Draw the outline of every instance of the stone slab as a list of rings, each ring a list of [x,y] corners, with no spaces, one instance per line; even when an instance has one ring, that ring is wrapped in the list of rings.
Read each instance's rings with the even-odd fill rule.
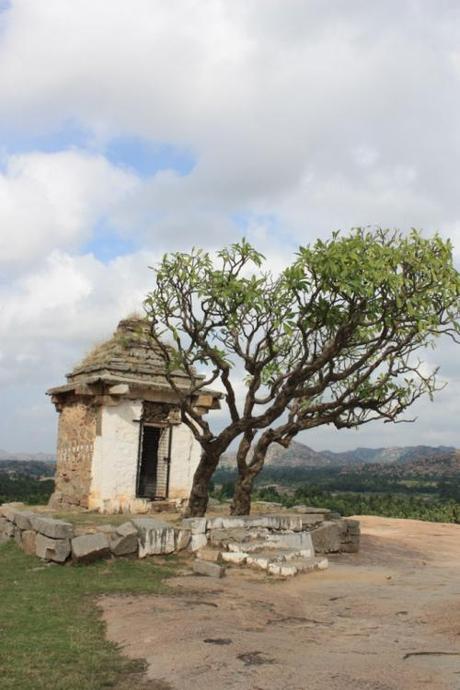
[[[187,548],[190,544],[192,536],[190,530],[186,529],[180,529],[176,531],[176,550],[181,551]]]
[[[220,555],[222,555],[222,560],[225,562],[236,565],[242,565],[246,563],[247,553],[241,552],[224,552]]]
[[[52,561],[62,563],[66,561],[69,556],[71,551],[70,540],[68,539],[54,539],[39,533],[36,536],[36,554],[38,557],[48,561]]]
[[[68,539],[72,537],[74,533],[74,528],[72,524],[61,520],[34,515],[30,520],[32,529],[33,529],[43,535],[55,539]]]
[[[198,574],[212,577],[221,578],[225,575],[225,568],[218,564],[207,561],[197,559],[193,563],[192,568],[194,572]]]
[[[192,534],[205,534],[207,527],[207,518],[186,518],[182,520],[182,525],[185,529],[189,529]]]
[[[174,552],[176,546],[175,529],[169,524],[157,519],[149,518],[137,518],[132,521],[138,530],[139,552],[139,557],[143,558],[149,555],[169,554]]]
[[[110,549],[113,555],[118,556],[123,556],[137,553],[138,549],[138,542],[137,531],[133,534],[123,535],[119,535],[115,533],[110,536]]]
[[[96,533],[94,534],[87,534],[79,536],[73,538],[71,543],[72,553],[72,559],[76,562],[88,563],[101,558],[106,558],[110,556],[110,547],[107,535],[100,533]]]

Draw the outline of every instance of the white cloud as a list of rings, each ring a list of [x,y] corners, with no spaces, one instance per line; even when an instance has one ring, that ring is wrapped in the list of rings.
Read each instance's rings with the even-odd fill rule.
[[[52,154],[32,153],[11,156],[6,159],[5,171],[0,176],[0,263],[7,265],[14,263],[28,263],[44,256],[55,247],[76,248],[91,235],[92,226],[100,217],[109,216],[122,197],[128,194],[136,185],[137,180],[134,175],[110,165],[103,157],[75,151],[67,151]]]
[[[31,379],[42,387],[57,380],[94,338],[109,334],[118,319],[140,302],[151,280],[146,267],[163,251],[200,245],[213,249],[247,233],[277,269],[297,246],[337,228],[371,224],[439,230],[454,241],[456,255],[460,257],[460,206],[458,193],[460,81],[460,9],[455,1],[393,0],[383,3],[306,0],[168,0],[79,0],[12,0],[10,9],[0,13],[0,131],[29,136],[52,133],[70,121],[88,132],[87,152],[76,148],[51,154],[33,150],[7,156],[0,172],[0,264],[10,283],[0,282],[0,376],[5,384]],[[111,164],[105,156],[107,141],[122,134],[186,148],[197,162],[187,176],[164,170],[147,180]],[[104,264],[84,249],[101,220],[133,240],[140,251]],[[385,430],[359,432],[379,446],[386,434],[412,437],[406,426],[391,432]],[[448,399],[450,432],[456,429],[454,397]],[[452,379],[453,356],[443,352]],[[416,432],[429,437],[428,427]]]

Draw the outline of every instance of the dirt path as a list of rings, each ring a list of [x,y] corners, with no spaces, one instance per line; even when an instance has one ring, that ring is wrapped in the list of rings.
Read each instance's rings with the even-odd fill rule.
[[[364,690],[460,690],[460,526],[360,516],[363,534],[360,554],[331,557],[329,570],[280,581],[233,569],[228,577],[220,581],[193,576],[175,577],[173,595],[140,597],[105,597],[102,602],[109,638],[122,645],[125,654],[131,657],[144,657],[148,664],[146,688],[161,690]]]

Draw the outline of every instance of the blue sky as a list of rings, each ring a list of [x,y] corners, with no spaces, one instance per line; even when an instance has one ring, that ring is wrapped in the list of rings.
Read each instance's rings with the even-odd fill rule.
[[[269,266],[276,271],[290,259],[297,246],[352,226],[373,224],[401,228],[420,227],[452,238],[457,261],[459,256],[460,204],[456,181],[460,154],[458,115],[460,103],[460,8],[455,1],[403,0],[376,3],[306,0],[216,0],[164,2],[157,0],[80,0],[0,1],[0,413],[0,449],[53,451],[57,418],[43,391],[59,382],[92,343],[110,335],[120,318],[139,307],[152,282],[150,267],[167,251],[201,246],[212,251],[245,235],[266,254]],[[337,449],[422,443],[458,445],[457,351],[447,343],[427,356],[427,367],[439,364],[449,384],[433,404],[425,401],[417,405],[418,423],[411,425],[374,425],[356,433],[319,430],[300,439],[313,447]]]

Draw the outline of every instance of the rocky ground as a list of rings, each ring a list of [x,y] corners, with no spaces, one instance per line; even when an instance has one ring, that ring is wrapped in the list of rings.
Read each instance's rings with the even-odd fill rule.
[[[331,557],[329,570],[281,581],[244,570],[233,569],[224,580],[187,575],[175,578],[168,596],[104,597],[101,602],[109,638],[122,646],[123,652],[133,658],[144,657],[147,662],[147,675],[122,687],[136,687],[148,690],[280,690],[455,690],[460,689],[460,526],[361,516],[362,536],[361,553]]]

